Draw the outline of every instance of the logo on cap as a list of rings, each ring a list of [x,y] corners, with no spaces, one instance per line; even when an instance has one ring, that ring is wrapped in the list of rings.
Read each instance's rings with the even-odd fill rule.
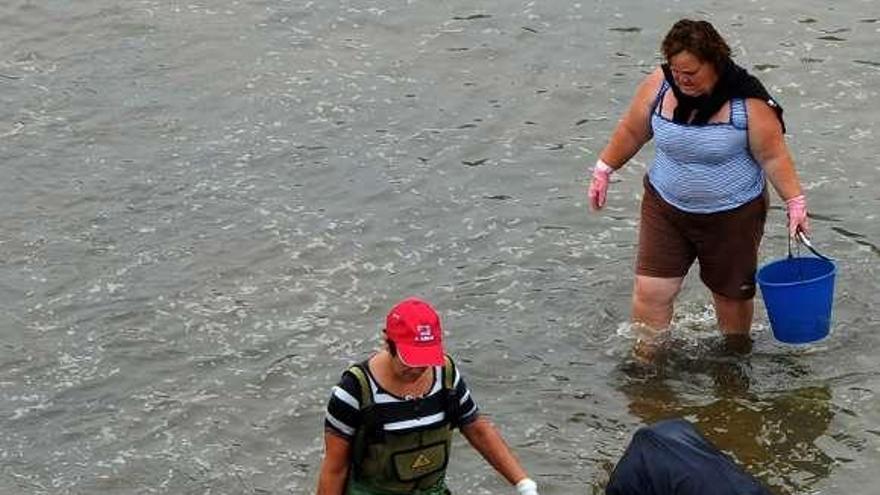
[[[428,324],[421,324],[416,326],[417,333],[415,338],[416,342],[433,342],[435,339],[432,326]]]

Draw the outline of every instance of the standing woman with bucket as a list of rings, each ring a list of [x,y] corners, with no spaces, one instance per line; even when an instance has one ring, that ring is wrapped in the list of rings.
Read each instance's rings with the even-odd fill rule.
[[[809,230],[804,196],[783,135],[785,129],[781,109],[758,80],[732,61],[728,44],[709,22],[683,19],[675,23],[662,41],[661,49],[666,62],[644,79],[594,167],[588,194],[593,210],[604,207],[611,174],[621,167],[654,137],[656,154],[645,178],[632,306],[632,320],[658,332],[667,329],[673,313],[673,303],[694,260],[699,260],[701,281],[711,290],[719,328],[727,336],[747,336],[752,322],[758,247],[762,238],[767,209],[766,178],[787,205],[789,235]]]

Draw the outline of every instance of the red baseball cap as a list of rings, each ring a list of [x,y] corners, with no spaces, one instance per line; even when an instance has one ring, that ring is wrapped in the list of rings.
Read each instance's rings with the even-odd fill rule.
[[[395,344],[399,356],[406,365],[415,367],[444,365],[444,351],[442,343],[442,331],[438,314],[430,304],[420,299],[414,297],[405,299],[392,308],[386,317],[386,337]]]

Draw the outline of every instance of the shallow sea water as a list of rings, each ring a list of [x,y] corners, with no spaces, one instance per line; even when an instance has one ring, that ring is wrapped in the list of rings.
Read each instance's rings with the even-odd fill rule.
[[[674,2],[448,1],[92,1],[7,2],[0,7],[0,169],[0,312],[0,493],[312,493],[322,450],[323,411],[330,389],[346,366],[375,350],[384,314],[395,301],[411,294],[430,299],[442,314],[449,351],[456,357],[482,410],[496,422],[544,494],[599,493],[636,427],[664,417],[685,417],[778,493],[875,493],[880,459],[878,244],[876,175],[880,16],[878,1]],[[681,295],[668,353],[651,368],[632,359],[633,331],[627,325],[641,178],[653,152],[648,146],[617,176],[602,215],[586,211],[584,177],[641,78],[659,62],[658,45],[668,26],[683,15],[710,19],[728,39],[740,63],[758,75],[785,108],[789,144],[808,194],[816,246],[838,261],[833,334],[815,346],[787,346],[774,341],[759,301],[751,353],[731,355],[718,340],[707,294],[694,276]],[[459,437],[448,482],[460,494],[513,493]],[[784,214],[775,195],[761,255],[764,262],[785,255]]]

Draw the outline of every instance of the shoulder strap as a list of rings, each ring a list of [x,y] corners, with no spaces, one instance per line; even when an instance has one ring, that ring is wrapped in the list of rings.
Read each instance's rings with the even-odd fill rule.
[[[455,389],[454,388],[455,370],[455,366],[452,360],[448,355],[444,355],[444,359],[445,361],[443,369],[443,388],[449,390]]]
[[[358,381],[361,389],[360,406],[362,410],[373,404],[371,387],[363,363],[359,363],[351,366],[348,370]]]
[[[666,93],[670,87],[666,79],[664,78],[652,104],[651,109],[651,114],[655,114],[659,116],[662,116],[663,101]]]
[[[730,123],[740,129],[748,129],[748,119],[746,105],[746,100],[743,98],[731,98],[730,115]]]
[[[456,427],[459,418],[460,412],[459,402],[456,393],[454,379],[455,381],[455,365],[450,357],[446,355],[442,372],[443,376],[443,385],[442,392],[445,403],[445,420],[452,428]]]
[[[362,363],[358,363],[351,366],[348,370],[357,380],[360,386],[360,410],[362,413],[362,425],[357,430],[354,440],[352,456],[353,464],[355,468],[355,476],[359,476],[359,473],[366,454],[366,448],[368,441],[376,438],[377,432],[376,418],[373,408],[373,400],[372,391],[366,370],[367,360]]]

